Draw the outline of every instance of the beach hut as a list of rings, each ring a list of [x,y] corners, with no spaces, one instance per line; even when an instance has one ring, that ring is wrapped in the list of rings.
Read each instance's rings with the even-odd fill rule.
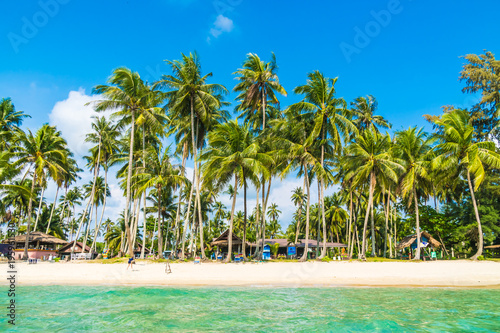
[[[440,242],[435,239],[426,231],[422,231],[420,234],[420,238],[421,242],[420,246],[424,249],[430,249],[434,251],[442,246]],[[407,236],[400,241],[396,246],[396,250],[401,251],[406,248],[409,248],[410,251],[417,249],[417,234],[412,234],[414,235]]]
[[[59,238],[47,234],[39,231],[35,231],[30,233],[28,241],[28,258],[33,259],[47,259],[50,257],[56,257],[58,253],[59,248],[67,244],[68,242]],[[12,237],[5,240],[4,243],[14,244],[15,250],[15,259],[22,259],[24,255],[24,248],[27,235],[17,235],[19,236]]]
[[[59,256],[63,259],[67,258],[66,257],[71,255],[71,251],[74,243],[76,242],[74,240],[66,245],[60,248],[58,251]],[[74,254],[78,254],[82,252],[83,244],[83,242],[81,242],[77,241],[75,245]],[[87,244],[85,247],[85,253],[88,254],[90,253],[90,248]],[[87,255],[90,259],[94,258],[95,254],[94,251],[91,255]]]
[[[229,229],[226,229],[220,236],[214,239],[213,240],[210,244],[217,247],[217,253],[226,253],[227,255],[228,247],[229,233]],[[243,244],[243,242],[241,238],[239,238],[233,231],[232,236],[232,243],[233,251],[238,251],[238,253],[241,253]],[[249,244],[245,244],[246,247]]]

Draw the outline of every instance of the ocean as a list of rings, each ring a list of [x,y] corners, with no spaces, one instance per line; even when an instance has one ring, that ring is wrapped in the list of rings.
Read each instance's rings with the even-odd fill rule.
[[[4,312],[0,320],[0,331],[25,332],[256,332],[370,332],[376,331],[424,332],[500,332],[500,289],[407,288],[362,288],[335,287],[319,288],[230,287],[193,287],[189,288],[167,287],[57,286],[23,286],[17,288],[15,298],[16,309],[15,326],[8,323],[7,310],[9,299],[4,292],[1,296]]]

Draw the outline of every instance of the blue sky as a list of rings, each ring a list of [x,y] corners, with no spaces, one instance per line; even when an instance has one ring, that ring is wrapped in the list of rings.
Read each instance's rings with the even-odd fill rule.
[[[293,87],[304,84],[307,72],[319,70],[329,77],[338,77],[337,92],[349,102],[358,96],[373,94],[379,102],[379,113],[393,123],[395,129],[416,125],[427,126],[422,114],[439,114],[442,105],[468,106],[475,101],[475,96],[463,95],[458,77],[463,61],[460,56],[470,53],[482,53],[484,48],[498,54],[500,45],[499,1],[426,1],[422,0],[358,1],[259,1],[252,0],[118,1],[42,0],[38,1],[2,1],[0,27],[0,97],[11,97],[17,108],[30,114],[32,118],[25,122],[25,128],[36,129],[45,121],[57,125],[74,145],[79,140],[78,129],[89,125],[90,113],[81,105],[90,98],[92,86],[103,83],[115,67],[126,66],[140,73],[145,79],[152,81],[168,71],[163,59],[178,59],[181,52],[188,53],[195,50],[199,53],[203,70],[214,74],[212,82],[221,83],[231,90],[235,83],[233,72],[240,67],[247,53],[254,52],[267,61],[272,51],[276,54],[281,82],[290,95],[281,99],[282,107],[298,101],[299,97],[292,94]],[[300,181],[290,179],[276,187],[278,192],[302,185]],[[285,211],[283,219],[287,220],[291,213]],[[232,101],[235,95],[231,94],[227,99]]]

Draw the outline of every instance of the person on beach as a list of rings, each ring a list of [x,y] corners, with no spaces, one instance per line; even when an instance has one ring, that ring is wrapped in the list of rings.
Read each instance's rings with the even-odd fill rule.
[[[130,259],[129,257],[127,269],[128,271],[129,266],[133,271],[133,267],[134,259],[132,256]]]

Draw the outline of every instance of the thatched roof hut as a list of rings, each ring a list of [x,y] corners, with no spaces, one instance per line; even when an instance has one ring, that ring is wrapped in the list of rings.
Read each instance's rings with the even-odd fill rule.
[[[415,234],[413,235],[407,236],[401,240],[401,242],[396,246],[396,250],[401,250],[412,245],[415,241],[416,243],[417,235]],[[433,238],[428,232],[424,231],[423,230],[420,234],[421,239],[426,238],[428,243],[434,248],[438,248],[442,246],[440,242]]]
[[[32,245],[43,244],[62,245],[66,245],[68,242],[59,238],[47,234],[39,231],[35,231],[30,233],[28,243]],[[11,242],[19,243],[20,244],[25,244],[27,235],[25,234],[9,238],[5,241],[6,243]]]
[[[71,250],[74,243],[74,241],[71,242],[64,246],[60,249],[57,251],[62,255],[67,255],[71,254]],[[74,253],[78,253],[82,252],[83,242],[81,242],[77,241],[75,247]],[[88,253],[90,252],[90,248],[87,244],[85,247],[85,252]]]
[[[220,236],[214,239],[211,243],[212,246],[228,246],[229,233],[229,229],[226,229]],[[233,231],[232,236],[232,245],[239,245],[243,244],[243,242],[241,238],[239,238]]]

